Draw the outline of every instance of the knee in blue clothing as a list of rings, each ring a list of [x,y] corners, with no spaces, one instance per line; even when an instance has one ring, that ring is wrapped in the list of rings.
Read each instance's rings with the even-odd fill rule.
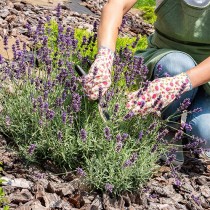
[[[154,77],[163,77],[168,75],[170,76],[174,76],[183,72],[185,72],[190,69],[197,65],[196,64],[196,63],[191,56],[183,52],[178,51],[174,51],[174,52],[169,53],[160,59],[158,63],[156,65],[154,71]],[[161,71],[159,67],[159,66],[161,66]]]
[[[197,116],[190,121],[189,123],[192,127],[192,132],[191,130],[190,134],[198,137],[206,141],[205,144],[201,145],[204,148],[210,148],[210,131],[209,127],[210,123],[210,114],[206,115],[207,114],[204,114]]]

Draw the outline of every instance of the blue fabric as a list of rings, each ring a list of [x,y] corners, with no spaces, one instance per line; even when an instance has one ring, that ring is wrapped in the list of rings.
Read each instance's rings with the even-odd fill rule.
[[[186,98],[190,98],[191,104],[188,110],[192,110],[196,108],[201,108],[202,112],[189,114],[187,116],[187,121],[192,127],[192,131],[188,134],[194,135],[206,140],[207,144],[202,146],[205,148],[210,148],[210,96],[206,94],[203,88],[199,87],[200,88],[195,88],[183,94],[182,94],[181,98],[171,103],[162,113],[162,118],[165,119],[169,116],[175,113],[179,107],[181,102]],[[163,77],[168,75],[173,76],[185,72],[196,65],[195,61],[188,55],[179,51],[175,51],[166,55],[162,58],[159,61],[155,66],[154,71],[153,78],[158,77]],[[161,66],[162,70],[159,69],[159,66]],[[208,153],[209,157],[210,157],[210,151]],[[174,119],[178,121],[178,118]]]

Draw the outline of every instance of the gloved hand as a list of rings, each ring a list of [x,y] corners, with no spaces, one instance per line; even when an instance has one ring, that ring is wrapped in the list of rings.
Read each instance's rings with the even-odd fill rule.
[[[98,53],[94,62],[91,66],[88,74],[84,77],[83,86],[85,92],[90,99],[95,100],[99,98],[99,94],[104,95],[104,94],[108,89],[111,85],[111,69],[113,64],[114,54],[111,50],[105,47],[100,47]],[[101,93],[98,92],[102,91],[101,92]]]
[[[136,91],[129,94],[128,95],[128,101],[126,107],[130,110],[136,115],[139,114],[143,116],[148,114],[151,113],[155,113],[160,116],[160,111],[165,107],[168,105],[183,93],[190,90],[192,87],[190,80],[185,72],[180,74],[172,77],[157,78],[149,83],[147,88],[140,88],[142,89]]]

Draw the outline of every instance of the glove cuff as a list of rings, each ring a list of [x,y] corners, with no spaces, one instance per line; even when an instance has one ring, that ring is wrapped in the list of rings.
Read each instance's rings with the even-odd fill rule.
[[[97,57],[100,56],[107,57],[111,60],[113,61],[114,57],[114,52],[109,48],[104,46],[100,46],[98,50]]]
[[[187,73],[184,72],[182,73],[178,75],[177,74],[177,78],[179,78],[183,85],[183,92],[185,92],[193,89],[193,87],[189,77],[187,74]]]

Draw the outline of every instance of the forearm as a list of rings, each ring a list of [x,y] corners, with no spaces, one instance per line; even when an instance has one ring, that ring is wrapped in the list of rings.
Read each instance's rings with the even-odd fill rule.
[[[193,68],[187,71],[187,75],[189,76],[191,83],[193,87],[197,87],[206,83],[209,81],[210,81],[210,57],[209,57],[202,62]]]
[[[113,51],[115,51],[116,42],[119,28],[122,22],[123,15],[135,4],[136,0],[111,0],[105,5],[102,11],[102,13],[98,31],[98,47],[103,46],[105,46],[109,48]]]

